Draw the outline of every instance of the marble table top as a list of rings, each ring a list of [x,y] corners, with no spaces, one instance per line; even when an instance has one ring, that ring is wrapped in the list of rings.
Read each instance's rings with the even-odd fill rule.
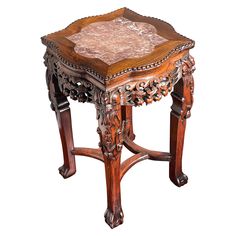
[[[85,57],[94,58],[98,58],[103,61],[108,65],[113,64],[124,59],[133,58],[139,58],[151,53],[154,49],[156,45],[157,46],[164,43],[168,40],[161,36],[157,34],[157,30],[153,25],[143,22],[134,22],[124,17],[118,17],[110,21],[103,21],[92,23],[83,28],[80,32],[74,34],[67,37],[70,41],[76,44],[74,48],[75,52]]]
[[[70,24],[65,28],[56,32],[46,35],[42,37],[42,42],[47,48],[48,55],[52,55],[63,66],[76,72],[83,71],[88,75],[93,77],[103,85],[112,86],[113,81],[119,80],[119,77],[124,80],[133,74],[143,73],[150,70],[151,71],[168,64],[176,56],[182,54],[187,54],[189,50],[194,47],[194,41],[176,32],[173,26],[162,20],[153,17],[143,16],[127,8],[122,8],[105,14],[94,16],[85,17],[77,20]]]

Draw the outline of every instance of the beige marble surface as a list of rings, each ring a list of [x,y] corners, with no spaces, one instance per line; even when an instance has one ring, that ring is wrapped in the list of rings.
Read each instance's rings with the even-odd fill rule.
[[[82,29],[80,32],[67,37],[70,40],[75,43],[75,52],[83,56],[91,58],[98,58],[110,65],[117,62],[127,58],[139,58],[151,53],[154,49],[154,47],[163,43],[168,40],[157,34],[155,27],[150,24],[142,22],[133,22],[123,17],[119,17],[111,21],[105,21],[92,23]]]

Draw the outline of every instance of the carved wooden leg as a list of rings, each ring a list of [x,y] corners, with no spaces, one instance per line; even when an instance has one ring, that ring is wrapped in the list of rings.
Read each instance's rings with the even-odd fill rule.
[[[119,103],[119,98],[114,95],[110,96],[107,92],[101,96],[103,96],[102,103],[100,104],[96,104],[97,109],[97,113],[99,126],[97,131],[98,131],[100,137],[100,141],[99,146],[101,147],[104,158],[106,178],[107,190],[107,202],[108,206],[105,215],[105,220],[110,227],[113,228],[123,223],[123,213],[121,205],[120,186],[120,160],[122,145],[121,115],[121,107]]]
[[[170,120],[170,151],[172,158],[170,162],[169,171],[169,176],[172,182],[179,187],[180,187],[187,183],[188,178],[182,171],[182,157],[184,142],[184,137],[186,125],[186,119],[190,117],[190,111],[192,106],[193,100],[193,95],[194,83],[193,79],[192,74],[194,67],[194,62],[193,58],[189,57],[183,62],[183,70],[182,77],[179,82],[175,85],[174,90],[172,93],[173,102]]]
[[[71,115],[69,105],[69,103],[66,97],[60,91],[56,77],[48,71],[47,72],[47,82],[49,90],[49,97],[51,101],[51,108],[55,111],[59,129],[63,151],[64,160],[64,164],[59,169],[59,173],[65,178],[67,178],[73,175],[76,171],[75,156],[71,154],[71,150],[72,151],[74,147],[72,130],[71,119]]]
[[[133,141],[135,139],[135,135],[133,131],[133,123],[132,110],[132,106],[124,106],[120,107],[122,108],[122,121],[126,121],[126,123],[125,128],[127,129],[126,133],[131,140]]]

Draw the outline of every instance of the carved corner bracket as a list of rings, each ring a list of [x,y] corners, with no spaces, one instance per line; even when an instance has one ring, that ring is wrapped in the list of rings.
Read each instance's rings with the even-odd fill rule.
[[[182,68],[182,79],[175,85],[174,90],[171,94],[173,99],[172,112],[172,113],[181,118],[181,120],[185,120],[191,116],[191,110],[193,103],[194,84],[194,80],[192,74],[195,70],[195,62],[193,57],[189,55],[186,56],[186,57],[181,60]]]
[[[89,82],[85,79],[83,79],[83,74],[81,73],[77,73],[76,76],[72,75],[69,74],[65,72],[61,63],[54,55],[47,50],[44,56],[44,60],[45,59],[44,63],[47,68],[47,76],[46,74],[48,88],[49,90],[49,98],[51,102],[53,99],[53,92],[50,86],[49,87],[50,81],[54,80],[55,85],[57,88],[57,94],[61,93],[61,96],[69,97],[74,100],[78,100],[78,102],[93,102],[93,93],[95,88],[93,84]],[[53,104],[52,107],[53,109]]]
[[[46,80],[48,91],[48,96],[51,103],[51,109],[55,111],[57,111],[55,110],[61,111],[65,110],[69,108],[69,103],[66,97],[62,94],[58,85],[58,82],[56,77],[54,64],[55,60],[55,59],[51,53],[46,52],[44,56],[44,63],[47,68],[46,73]]]

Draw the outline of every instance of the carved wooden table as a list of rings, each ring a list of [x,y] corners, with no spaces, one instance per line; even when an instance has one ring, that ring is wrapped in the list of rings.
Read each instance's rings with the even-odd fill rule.
[[[189,54],[189,50],[195,45],[193,41],[177,33],[171,25],[163,21],[154,18],[142,16],[126,8],[122,8],[111,13],[99,16],[84,18],[76,21],[63,30],[42,37],[42,41],[47,47],[46,53],[44,57],[47,70],[46,76],[51,104],[51,108],[55,111],[60,132],[64,158],[64,165],[58,169],[60,173],[65,179],[76,173],[75,155],[89,156],[104,162],[106,175],[107,189],[107,201],[108,205],[104,218],[111,228],[115,227],[123,222],[123,213],[121,205],[120,182],[125,173],[135,164],[146,159],[165,161],[169,161],[169,176],[171,181],[179,187],[187,183],[187,177],[182,171],[182,155],[186,120],[190,115],[193,99],[193,92],[194,86],[192,74],[194,70],[194,60]],[[173,102],[170,120],[170,152],[152,151],[139,146],[133,142],[135,137],[132,125],[132,107],[150,103],[154,101],[158,101],[172,91]],[[74,147],[69,104],[67,97],[80,102],[87,102],[94,103],[97,110],[98,127],[97,131],[100,137],[99,149]],[[122,145],[135,154],[120,164]]]

